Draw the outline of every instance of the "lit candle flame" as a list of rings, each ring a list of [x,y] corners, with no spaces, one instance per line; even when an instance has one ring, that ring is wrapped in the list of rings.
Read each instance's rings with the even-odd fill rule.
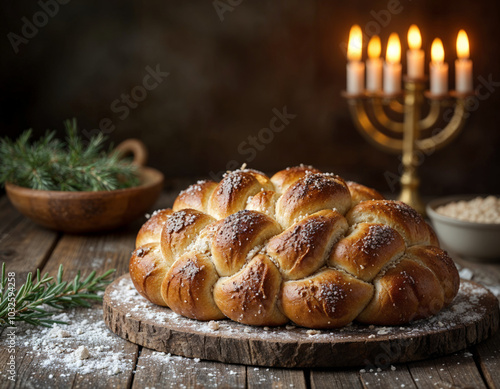
[[[444,48],[442,42],[439,38],[435,38],[432,44],[431,49],[431,56],[432,62],[437,63],[442,63],[444,60]]]
[[[370,59],[375,59],[380,57],[381,51],[381,42],[379,36],[375,35],[370,40],[368,46],[368,55]]]
[[[362,31],[359,25],[353,25],[350,31],[348,45],[347,56],[350,61],[360,61],[362,56]]]
[[[401,60],[401,46],[398,34],[396,33],[392,33],[389,38],[388,43],[386,55],[386,61],[392,63],[399,63]]]
[[[456,47],[457,47],[457,54],[458,58],[462,59],[466,59],[468,58],[470,54],[469,49],[469,42],[468,37],[466,32],[463,29],[458,32]]]
[[[418,27],[414,24],[410,26],[408,33],[408,43],[411,50],[419,50],[421,47],[422,41],[420,31]]]

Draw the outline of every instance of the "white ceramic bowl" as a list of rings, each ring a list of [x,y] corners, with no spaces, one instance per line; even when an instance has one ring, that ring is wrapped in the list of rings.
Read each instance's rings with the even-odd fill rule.
[[[427,213],[431,221],[440,241],[452,251],[469,259],[475,259],[500,260],[500,224],[488,224],[462,221],[457,219],[442,215],[436,212],[437,208],[451,202],[454,202],[463,200],[467,201],[477,197],[486,197],[478,195],[464,195],[460,196],[454,196],[436,199],[430,202],[427,206]]]

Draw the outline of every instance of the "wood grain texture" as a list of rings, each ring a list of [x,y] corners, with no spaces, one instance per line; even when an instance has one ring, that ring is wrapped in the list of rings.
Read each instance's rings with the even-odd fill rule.
[[[128,270],[128,261],[134,245],[134,238],[131,230],[124,230],[104,235],[64,235],[59,241],[45,267],[43,270],[55,275],[60,264],[64,266],[65,274],[65,278],[75,277],[77,270],[81,271],[82,276],[89,273],[94,270],[101,273],[109,269],[117,269],[117,274],[122,274]]]
[[[318,389],[332,387],[340,389],[359,389],[363,388],[360,378],[359,369],[340,370],[336,369],[331,371],[314,370],[310,371],[310,384],[312,389]]]
[[[409,364],[408,368],[418,388],[427,388],[433,385],[437,387],[448,388],[485,388],[486,386],[477,367],[471,352],[467,351],[463,351],[449,356]]]
[[[164,353],[145,348],[142,351],[137,365],[132,388],[137,389],[148,387],[153,388],[157,387],[174,389],[179,388],[239,388],[244,389],[246,386],[246,373],[245,366],[224,364],[220,363],[196,360],[175,356],[168,355]]]
[[[122,230],[111,234],[78,236],[74,235],[64,235],[58,242],[53,251],[48,250],[55,240],[57,233],[39,227],[29,220],[23,218],[10,234],[1,241],[2,248],[15,246],[15,256],[19,259],[18,266],[22,269],[37,258],[51,254],[42,270],[55,275],[60,264],[64,264],[65,274],[64,279],[70,279],[80,270],[83,276],[89,274],[92,270],[96,270],[100,273],[111,268],[116,268],[118,272],[125,272],[128,267],[128,260],[133,247],[135,228]],[[3,375],[0,379],[0,386],[24,388],[29,387],[72,388],[107,387],[126,388],[131,384],[139,347],[120,338],[117,347],[128,355],[132,355],[132,362],[127,370],[110,377],[106,371],[92,375],[81,375],[76,372],[63,376],[49,366],[45,368],[39,368],[40,357],[28,352],[26,348],[22,346],[17,347],[17,381],[13,384],[7,381]],[[96,308],[99,313],[92,318],[92,311],[84,309],[79,312],[81,320],[85,319],[97,322],[102,318],[101,310]],[[5,350],[0,350],[0,363],[6,360],[8,356]],[[21,261],[21,257],[26,257],[25,261]],[[53,377],[49,379],[51,373]]]
[[[4,233],[7,233],[12,227],[12,223],[22,218],[22,216],[12,205],[6,196],[2,196],[4,197],[0,197],[0,221],[1,219],[0,227],[0,237],[2,237]]]
[[[486,339],[499,328],[499,313],[497,299],[481,286],[465,281],[464,288],[473,287],[482,293],[480,298],[474,299],[468,294],[461,291],[454,302],[457,306],[467,303],[467,308],[479,313],[463,323],[454,316],[438,316],[440,321],[419,321],[406,326],[388,329],[355,325],[336,331],[325,331],[312,335],[306,329],[296,328],[291,331],[279,326],[265,331],[258,327],[249,327],[230,321],[222,321],[219,331],[211,331],[205,323],[181,317],[167,309],[150,304],[137,294],[127,295],[127,302],[122,297],[132,288],[129,276],[125,275],[107,287],[103,305],[105,322],[111,330],[120,336],[133,342],[156,350],[194,358],[241,364],[276,367],[311,367],[372,366],[376,368],[393,363],[412,361],[451,353]]]
[[[376,368],[366,369],[361,374],[361,381],[365,388],[369,388],[384,389],[393,387],[409,389],[410,388],[418,388],[406,366],[402,365],[394,370],[388,369],[374,369]]]
[[[247,366],[247,387],[250,389],[254,388],[263,389],[287,389],[291,388],[298,389],[307,389],[304,372],[300,370],[280,369],[273,368],[255,367]]]
[[[490,388],[500,388],[500,333],[496,333],[498,334],[476,346],[476,357],[484,377]]]
[[[59,237],[58,233],[40,227],[25,218],[16,219],[10,224],[9,229],[3,232],[0,236],[0,263],[5,262],[7,271],[16,273],[16,285],[20,286],[26,279],[28,272],[34,272],[38,268],[42,268],[50,255]]]
[[[109,352],[121,352],[122,356],[130,361],[128,368],[114,375],[110,375],[107,369],[84,375],[72,369],[66,370],[63,366],[55,369],[52,365],[44,366],[44,354],[39,355],[32,348],[32,344],[17,344],[16,349],[16,382],[8,381],[4,375],[0,375],[0,388],[104,388],[128,388],[132,380],[132,371],[137,361],[137,345],[119,339],[113,343]],[[94,309],[81,309],[75,310],[74,321],[80,321],[87,320],[91,322],[97,322],[102,314],[100,308]],[[81,344],[76,337],[65,338],[65,347],[76,349]],[[6,366],[8,355],[3,349],[0,353],[0,366]]]

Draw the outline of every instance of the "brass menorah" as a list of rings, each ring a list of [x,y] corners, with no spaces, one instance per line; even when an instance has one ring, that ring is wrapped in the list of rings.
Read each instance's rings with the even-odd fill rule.
[[[343,94],[349,104],[350,111],[357,128],[368,141],[385,151],[402,155],[403,172],[400,177],[401,191],[398,199],[408,204],[425,216],[425,207],[420,197],[418,189],[420,183],[417,172],[418,164],[417,153],[421,152],[427,155],[445,146],[455,138],[464,125],[466,118],[466,99],[470,94],[453,92],[443,95],[433,95],[425,91],[427,81],[406,78],[404,82],[404,92],[393,95],[379,93]],[[449,122],[440,131],[436,126],[442,117],[443,108],[453,107],[454,103],[454,109],[453,114]],[[427,99],[430,106],[428,114],[422,118],[422,109]],[[403,121],[397,121],[392,118],[395,114],[403,117]]]

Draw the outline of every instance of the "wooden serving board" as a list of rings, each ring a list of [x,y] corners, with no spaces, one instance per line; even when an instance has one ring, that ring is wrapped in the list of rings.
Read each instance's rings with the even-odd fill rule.
[[[208,323],[189,319],[178,315],[169,309],[151,304],[137,293],[128,274],[116,280],[107,287],[104,298],[104,321],[115,334],[134,343],[153,349],[182,356],[223,362],[274,367],[330,367],[363,366],[367,368],[385,368],[394,363],[414,361],[456,352],[486,339],[499,328],[499,303],[496,297],[485,288],[474,282],[462,280],[460,290],[452,305],[430,319],[417,321],[400,327],[367,326],[354,324],[343,329],[314,331],[298,327],[253,327],[226,320]]]

